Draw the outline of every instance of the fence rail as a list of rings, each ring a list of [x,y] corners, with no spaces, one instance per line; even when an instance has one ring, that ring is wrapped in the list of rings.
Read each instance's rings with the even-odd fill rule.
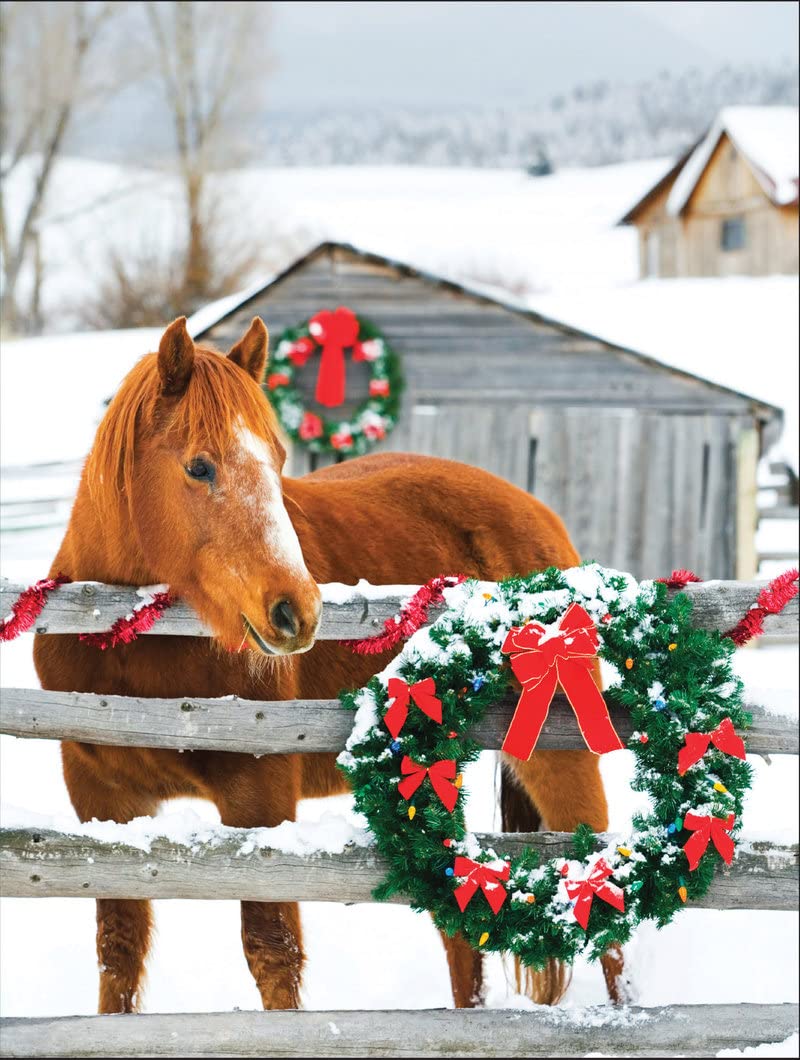
[[[539,1011],[491,1010],[291,1011],[89,1016],[42,1019],[8,1019],[3,1021],[3,1054],[10,1057],[121,1057],[125,1056],[214,1057],[502,1057],[620,1055],[635,1057],[714,1056],[723,1050],[785,1040],[797,1027],[798,1005],[677,1005],[662,1009],[631,1008],[618,1013],[602,1008]]]
[[[340,853],[297,854],[258,844],[264,840],[257,829],[222,829],[184,844],[154,835],[147,843],[148,849],[124,843],[126,826],[119,826],[114,842],[84,835],[29,828],[3,830],[0,852],[0,895],[7,897],[78,897],[186,899],[236,899],[260,901],[327,901],[348,903],[373,901],[372,892],[386,876],[387,867],[373,848],[350,844]],[[730,867],[719,866],[708,894],[692,903],[693,908],[721,908],[789,910],[798,908],[798,847],[744,841]],[[572,855],[572,836],[568,833],[510,833],[479,835],[480,845],[497,847],[514,856],[530,845],[545,859]],[[621,838],[606,833],[597,837],[598,850]],[[141,843],[141,833],[131,833],[131,843]],[[407,905],[407,898],[397,895],[391,901]]]
[[[352,715],[343,710],[338,700],[259,701],[235,698],[207,699],[193,697],[158,699],[10,688],[0,694],[0,732],[19,737],[75,740],[92,744],[187,750],[221,750],[251,754],[338,752],[343,748],[352,727]],[[755,754],[798,754],[798,731],[796,718],[773,714],[753,702],[744,704],[753,716],[753,726],[747,732],[747,750]],[[554,696],[554,709],[550,711],[536,746],[540,749],[585,749],[585,742],[564,694]],[[518,698],[510,695],[487,709],[485,716],[470,732],[488,750],[500,749]],[[629,712],[610,704],[612,721],[623,742],[635,731]]]
[[[132,612],[142,601],[135,588],[106,585],[92,582],[75,582],[63,586],[51,595],[36,624],[36,632],[51,634],[106,631],[119,616]],[[375,633],[386,619],[396,614],[402,604],[419,586],[370,586],[365,582],[353,587],[337,585],[321,586],[324,606],[318,638],[323,640],[358,639]],[[684,591],[693,601],[693,621],[698,628],[723,631],[732,628],[753,605],[764,582],[711,581],[687,586]],[[210,632],[187,605],[178,601],[160,617],[150,634],[177,636],[210,636]],[[765,633],[796,633],[800,611],[796,596],[780,614],[767,616],[764,623]],[[6,613],[25,586],[5,581],[0,583],[0,613]],[[441,608],[431,608],[431,617],[441,612]]]

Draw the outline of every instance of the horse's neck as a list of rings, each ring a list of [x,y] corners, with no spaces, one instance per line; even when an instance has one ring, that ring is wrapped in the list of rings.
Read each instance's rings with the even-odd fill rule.
[[[75,581],[98,581],[110,584],[141,585],[153,584],[158,580],[149,568],[139,547],[134,529],[121,507],[119,523],[110,523],[101,518],[92,501],[86,483],[82,479],[63,541],[51,568],[51,575],[60,571]]]

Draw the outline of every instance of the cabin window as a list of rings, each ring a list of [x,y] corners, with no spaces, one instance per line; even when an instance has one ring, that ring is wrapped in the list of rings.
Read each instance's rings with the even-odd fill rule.
[[[746,242],[745,218],[741,217],[734,217],[723,220],[721,230],[720,248],[724,251],[734,251],[744,249]]]

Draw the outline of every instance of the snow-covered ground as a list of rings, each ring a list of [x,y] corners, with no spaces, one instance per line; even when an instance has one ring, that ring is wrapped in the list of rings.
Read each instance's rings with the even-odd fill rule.
[[[784,448],[796,451],[796,279],[636,282],[636,233],[613,224],[665,168],[664,160],[582,171],[565,171],[534,181],[515,172],[382,168],[245,171],[220,178],[232,233],[256,233],[268,247],[273,234],[302,230],[310,243],[326,237],[347,240],[435,271],[526,292],[536,309],[789,408],[792,433]],[[0,361],[0,461],[4,468],[83,459],[108,396],[133,362],[157,342],[158,328],[127,332],[59,335],[4,344]],[[797,1000],[796,915],[788,913],[686,911],[666,930],[641,929],[627,956],[641,1004]],[[305,994],[309,1008],[433,1007],[451,1004],[444,953],[428,918],[399,907],[306,904],[302,911],[309,957]],[[107,245],[135,246],[168,233],[176,215],[174,188],[155,174],[72,160],[62,167],[43,225],[49,272],[47,299],[66,310],[85,294]],[[5,1015],[92,1013],[96,994],[93,905],[85,900],[4,900],[0,905],[0,1008]],[[156,902],[157,934],[144,1004],[150,1012],[258,1008],[258,998],[241,953],[236,903]],[[56,743],[0,738],[1,805],[75,820],[61,777]],[[774,755],[771,764],[755,758],[756,781],[745,819],[747,834],[797,841],[798,759]],[[780,645],[739,651],[737,664],[746,680],[782,709],[797,710],[797,647]],[[1,574],[26,583],[43,576],[63,531],[54,526],[0,534]],[[488,754],[468,774],[470,824],[475,828],[496,829],[494,757]],[[603,761],[615,829],[624,830],[634,806],[626,751]],[[30,636],[0,648],[0,684],[34,687]],[[2,498],[44,496],[47,490],[74,488],[74,472],[55,482],[2,476]],[[605,994],[599,968],[579,964],[566,1003],[602,1002]],[[489,958],[489,1004],[525,1004],[512,992],[500,960]],[[349,799],[303,804],[304,821],[328,812],[348,813]],[[189,808],[211,822],[217,818],[211,806],[193,802]],[[97,211],[84,209],[99,198],[106,201]]]

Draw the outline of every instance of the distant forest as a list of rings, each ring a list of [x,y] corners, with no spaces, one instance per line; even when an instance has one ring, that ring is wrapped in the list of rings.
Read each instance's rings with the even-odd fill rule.
[[[699,137],[721,107],[734,104],[798,104],[798,68],[793,64],[763,68],[726,66],[711,73],[693,69],[677,76],[664,71],[643,82],[625,86],[604,81],[581,85],[535,106],[514,108],[396,108],[268,112],[258,123],[259,148],[253,162],[281,166],[398,164],[514,168],[523,167],[540,174],[564,166],[594,166],[642,158],[677,155]]]

